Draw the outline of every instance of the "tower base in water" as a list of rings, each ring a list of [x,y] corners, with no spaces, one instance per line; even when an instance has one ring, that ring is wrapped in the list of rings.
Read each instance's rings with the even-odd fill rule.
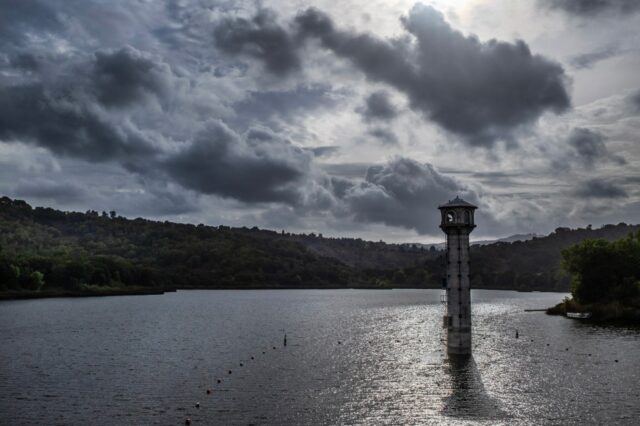
[[[472,351],[472,347],[471,330],[449,329],[447,331],[447,353],[451,355],[471,355]]]

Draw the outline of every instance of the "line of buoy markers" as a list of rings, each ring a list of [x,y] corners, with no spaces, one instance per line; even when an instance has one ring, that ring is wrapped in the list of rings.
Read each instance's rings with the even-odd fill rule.
[[[185,420],[185,425],[190,426],[192,421],[191,416],[187,416]],[[283,339],[283,347],[287,347],[287,336],[285,332]],[[213,393],[213,389],[207,387],[206,391],[206,395],[210,395]],[[519,337],[519,332],[517,328],[515,331],[515,338],[518,339]],[[200,403],[196,401],[195,408],[198,409],[200,408]],[[341,346],[342,341],[338,339],[337,344]],[[219,377],[217,380],[217,384],[221,384],[221,380]],[[238,366],[243,367],[244,365],[241,361]],[[570,347],[566,347],[564,351],[569,351]],[[252,355],[249,359],[253,360],[256,358]],[[617,363],[620,361],[616,358],[613,362]],[[232,370],[228,370],[228,374],[230,375],[232,374]],[[272,350],[276,350],[276,346],[272,346]],[[401,341],[397,339],[395,340],[398,344]],[[263,356],[267,351],[262,351]],[[588,355],[590,357],[593,355],[589,352]],[[550,344],[546,342],[546,346],[550,346]],[[534,342],[534,339],[530,339],[531,342]],[[372,341],[369,341],[369,344],[372,344]],[[418,341],[421,342],[421,340]]]
[[[188,415],[185,419],[184,424],[187,426],[191,425],[192,421],[192,417]],[[213,392],[213,388],[206,388],[206,395],[211,395]],[[283,346],[286,347],[287,345],[287,336],[285,332],[283,340]],[[196,402],[194,406],[196,409],[200,409],[200,402]],[[222,380],[219,378],[216,379],[217,384],[221,384]],[[244,366],[244,362],[240,362],[239,364],[240,368]],[[256,358],[252,355],[249,359],[253,360]],[[232,370],[228,370],[228,374],[230,375],[232,374]],[[277,349],[275,345],[271,349],[276,350]],[[262,351],[263,356],[267,351]]]

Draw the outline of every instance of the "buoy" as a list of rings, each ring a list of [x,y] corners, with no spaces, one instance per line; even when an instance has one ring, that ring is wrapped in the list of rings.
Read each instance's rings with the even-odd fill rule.
[[[228,374],[232,374],[232,370],[230,370],[229,369]]]
[[[551,344],[547,343],[546,346],[549,346]]]
[[[339,344],[341,344],[341,341],[336,342]]]
[[[619,362],[618,359],[615,359],[615,362],[618,363]]]
[[[266,354],[265,350],[264,352],[263,350],[262,354]]]
[[[286,348],[287,344],[287,337],[285,333],[284,338],[284,345]]]
[[[238,364],[240,365],[241,368],[243,365],[243,363]]]
[[[531,342],[534,342],[534,339],[531,339]]]
[[[206,394],[209,394],[207,395],[211,394],[211,389],[207,389],[206,392]]]
[[[591,352],[590,354],[589,352],[588,356],[592,356]]]
[[[254,356],[250,356],[252,357],[249,359],[254,360]]]
[[[195,408],[199,408],[198,409],[200,408],[200,404],[201,403],[197,402],[196,401]]]
[[[519,338],[519,333],[517,329],[516,330],[515,337],[516,339]]]
[[[570,348],[566,348],[566,351],[570,350],[568,349]]]
[[[221,379],[217,379],[217,383],[220,384],[221,383]]]
[[[274,345],[273,347],[274,351],[276,348]]]
[[[191,418],[189,417],[188,416],[185,420],[185,425],[190,425],[191,423]]]

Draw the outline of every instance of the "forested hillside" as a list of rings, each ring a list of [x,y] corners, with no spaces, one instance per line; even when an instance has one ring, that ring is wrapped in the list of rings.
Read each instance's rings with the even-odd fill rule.
[[[390,244],[347,238],[328,238],[314,234],[295,234],[250,228],[217,227],[123,218],[115,212],[66,212],[40,207],[33,208],[24,201],[1,197],[0,202],[0,291],[8,298],[21,291],[34,295],[61,294],[89,294],[161,291],[179,288],[276,288],[415,287],[438,288],[442,286],[443,252],[404,244]],[[640,228],[636,225],[617,224],[595,229],[577,229],[559,228],[548,236],[510,243],[506,242],[471,247],[472,288],[569,291],[569,277],[560,268],[560,251],[587,238],[617,240]]]
[[[60,289],[70,292],[99,292],[103,290],[120,290],[124,288],[149,289],[198,288],[307,288],[380,287],[389,286],[389,282],[382,281],[376,271],[367,271],[363,265],[379,264],[383,267],[402,267],[422,260],[429,254],[427,250],[352,239],[326,239],[316,235],[295,235],[258,229],[219,227],[151,221],[139,218],[133,220],[118,216],[115,212],[64,212],[48,208],[32,207],[23,201],[2,197],[0,201],[0,289],[4,291],[26,290],[43,292]],[[320,252],[335,254],[331,258]]]

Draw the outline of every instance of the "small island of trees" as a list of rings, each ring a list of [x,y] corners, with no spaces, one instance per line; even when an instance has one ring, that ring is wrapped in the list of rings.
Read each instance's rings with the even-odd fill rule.
[[[562,251],[562,268],[572,275],[571,288],[572,297],[547,311],[551,314],[566,315],[567,312],[591,312],[593,320],[601,322],[619,322],[640,324],[640,232],[630,234],[625,238],[615,241],[595,240],[591,239],[585,240]]]

